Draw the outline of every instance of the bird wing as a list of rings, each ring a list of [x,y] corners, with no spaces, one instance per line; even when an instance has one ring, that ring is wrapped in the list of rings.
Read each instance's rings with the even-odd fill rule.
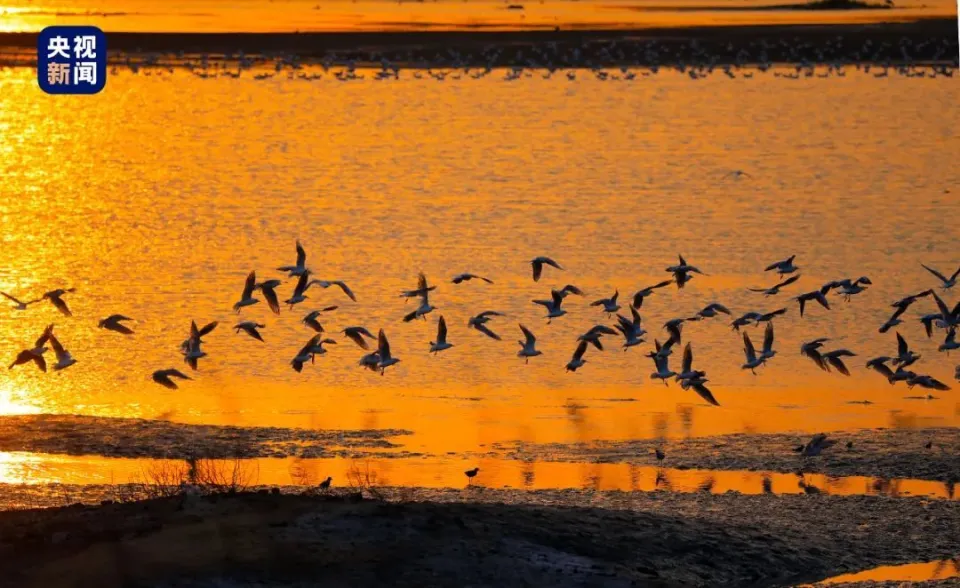
[[[945,319],[950,316],[951,313],[950,310],[942,299],[934,292],[933,295],[936,303],[941,313],[943,318]]]
[[[496,340],[501,340],[501,337],[483,324],[476,324],[476,323],[472,326],[477,330],[483,333],[489,337]]]
[[[306,344],[301,348],[297,354],[297,357],[303,356],[311,352],[313,348],[317,345],[321,336],[318,334],[310,338]]]
[[[542,262],[536,259],[531,262],[533,270],[533,278],[534,282],[539,281],[542,273]]]
[[[692,387],[695,392],[704,400],[710,404],[714,406],[720,406],[719,402],[715,398],[712,393],[704,384],[700,383],[695,383]]]
[[[332,282],[332,283],[340,287],[343,292],[353,301],[356,302],[356,297],[352,290],[342,281],[339,280]]]
[[[633,324],[639,325],[641,322],[641,317],[639,313],[636,308],[631,307],[632,316],[633,320]]]
[[[957,279],[960,274],[960,267],[958,267],[958,268],[952,275],[950,279],[952,281]]]
[[[73,316],[65,301],[58,297],[52,297],[51,301],[54,305],[60,312],[66,316]]]
[[[251,297],[256,285],[256,276],[255,271],[251,271],[247,277],[245,283],[241,299],[245,300]]]
[[[439,319],[438,328],[437,343],[445,342],[447,335],[447,326],[445,320],[442,315]]]
[[[572,357],[572,361],[578,361],[582,358],[586,351],[587,347],[587,341],[581,341],[576,348]]]
[[[369,349],[368,344],[361,334],[355,330],[347,329],[343,332],[346,336],[361,348],[365,350]]]
[[[35,348],[39,348],[43,347],[52,335],[52,332],[55,325],[51,324],[46,327],[40,337],[36,340],[35,344]]]
[[[671,280],[664,280],[650,287],[650,289],[656,289],[664,287],[669,285],[673,283],[673,281]]]
[[[590,329],[590,332],[597,333],[612,335],[617,335],[616,331],[610,327],[605,325],[596,325]]]
[[[494,282],[488,278],[481,276],[476,276],[478,277],[485,282],[489,284],[493,284]]]
[[[743,336],[745,356],[748,362],[752,362],[756,360],[756,352],[747,332],[743,332]]]
[[[942,274],[936,270],[925,265],[921,263],[922,267],[945,283],[948,282],[947,278]]]
[[[771,264],[764,268],[764,271],[770,271],[776,269],[782,264],[784,263],[783,261],[779,261]]]
[[[593,307],[604,305],[607,300],[605,299],[599,299],[601,300],[597,300],[590,303],[590,306]]]
[[[713,303],[706,307],[731,316],[731,311],[723,305],[718,303]]]
[[[902,356],[907,353],[908,353],[909,349],[908,344],[898,331],[896,334],[898,345],[898,354]]]
[[[617,290],[615,290],[615,292],[613,296],[611,297],[610,301],[615,304],[617,301],[619,295],[619,291]]]
[[[882,363],[877,363],[869,362],[867,365],[882,375],[888,378],[888,379],[894,375],[893,371],[889,367]]]
[[[381,360],[391,359],[389,343],[385,334],[384,330],[381,328],[378,334],[378,349],[377,353],[381,356]]]
[[[306,253],[299,240],[296,242],[297,260],[297,267],[302,267],[305,265],[306,257]]]
[[[562,292],[556,290],[552,290],[551,293],[553,305],[556,308],[560,308],[563,300]]]
[[[525,337],[526,341],[525,346],[528,346],[535,343],[536,339],[535,335],[528,329],[524,325],[520,324],[519,326]]]
[[[52,332],[48,334],[48,340],[52,347],[58,359],[58,360],[65,354],[65,349]]]
[[[10,300],[18,304],[25,304],[16,298],[4,292],[0,292],[0,296],[1,295]]]
[[[774,340],[774,332],[773,323],[769,322],[765,330],[763,344],[763,351],[768,352],[772,351]]]
[[[497,311],[484,311],[477,315],[477,317],[503,316],[505,316],[504,314]]]
[[[685,347],[683,355],[681,373],[688,373],[691,371],[692,367],[693,356],[691,344],[688,342]]]
[[[829,363],[841,373],[848,376],[851,374],[843,362],[839,357],[832,355],[825,356],[825,358]]]
[[[303,272],[305,273],[301,274],[295,287],[294,293],[294,297],[302,296],[307,287],[307,283],[309,276],[308,272]]]
[[[541,257],[540,259],[543,263],[551,266],[557,269],[563,269],[558,263],[550,258],[546,257]]]
[[[642,307],[642,305],[644,298],[644,290],[640,290],[634,295],[633,300],[631,306],[634,309]]]
[[[218,321],[214,321],[209,323],[199,330],[198,334],[199,338],[208,334],[214,330],[218,325]]]
[[[799,273],[790,277],[780,283],[775,287],[781,288],[789,285],[795,283],[800,277]]]
[[[667,353],[678,340],[677,340],[672,337],[666,341],[663,345],[659,347],[658,353],[664,357],[666,357]]]
[[[280,307],[278,298],[276,292],[271,288],[262,288],[261,290],[264,296],[268,303],[269,308],[271,309],[273,313],[279,315],[280,313]]]

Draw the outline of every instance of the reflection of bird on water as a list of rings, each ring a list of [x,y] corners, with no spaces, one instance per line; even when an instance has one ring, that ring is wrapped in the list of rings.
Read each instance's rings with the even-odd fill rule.
[[[773,494],[772,480],[769,475],[764,475],[762,479],[762,490],[764,494]]]

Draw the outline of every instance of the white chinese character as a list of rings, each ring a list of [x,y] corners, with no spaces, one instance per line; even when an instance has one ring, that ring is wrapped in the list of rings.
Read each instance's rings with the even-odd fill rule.
[[[96,62],[79,62],[75,65],[74,76],[74,83],[78,84],[82,82],[87,82],[92,85],[96,85]]]
[[[74,47],[75,57],[78,59],[86,58],[91,59],[96,59],[96,37],[92,36],[76,36],[74,39]]]
[[[48,45],[48,60],[59,56],[69,59],[69,43],[66,37],[55,36],[50,39]]]

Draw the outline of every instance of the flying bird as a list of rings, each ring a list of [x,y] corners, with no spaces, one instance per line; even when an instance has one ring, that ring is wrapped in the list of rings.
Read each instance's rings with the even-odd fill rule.
[[[468,326],[475,329],[491,338],[500,341],[501,337],[486,326],[486,323],[490,321],[492,317],[503,316],[503,314],[495,311],[484,311],[477,315],[472,317],[468,321]]]
[[[279,315],[280,313],[280,306],[278,297],[275,290],[281,284],[280,280],[270,279],[256,285],[256,288],[260,290],[267,302],[269,307],[274,314]]]
[[[236,333],[238,333],[242,330],[251,337],[262,342],[264,341],[258,330],[260,328],[265,328],[266,325],[257,323],[254,321],[244,321],[235,325]]]
[[[948,351],[960,349],[960,343],[957,342],[956,337],[957,330],[955,327],[948,330],[943,344],[938,347],[938,351],[949,353]]]
[[[921,263],[921,266],[941,281],[941,288],[945,290],[953,287],[957,284],[958,278],[960,275],[960,267],[948,278],[938,271]]]
[[[891,385],[895,383],[894,376],[894,372],[885,364],[893,359],[893,358],[886,356],[881,357],[873,358],[866,363],[866,367],[875,370],[886,378]]]
[[[421,301],[420,305],[412,312],[404,316],[404,322],[409,322],[417,318],[422,318],[427,314],[436,308],[429,303],[429,292],[436,287],[429,287],[424,273],[420,272],[418,276],[418,289],[403,293],[402,296],[411,297],[419,297]],[[414,296],[405,296],[408,294],[414,294]]]
[[[780,290],[796,282],[800,277],[799,273],[798,275],[794,275],[787,278],[781,282],[769,288],[748,288],[749,291],[762,293],[766,296],[771,296],[779,294]]]
[[[55,336],[50,328],[48,335],[48,340],[54,351],[57,361],[52,367],[54,371],[60,371],[74,365],[77,361],[63,346]]]
[[[308,271],[305,265],[306,259],[306,253],[299,240],[296,243],[297,258],[295,266],[283,266],[278,268],[278,271],[288,272],[288,277],[297,277],[302,276],[308,273]]]
[[[842,360],[841,357],[853,357],[857,354],[845,349],[840,349],[821,354],[823,359],[823,360],[843,375],[849,376],[850,372]]]
[[[905,339],[897,331],[896,335],[898,344],[898,353],[897,357],[893,359],[892,363],[902,369],[916,362],[921,356],[909,349],[909,346]]]
[[[819,303],[825,309],[830,310],[829,302],[826,297],[826,293],[831,289],[825,287],[824,288],[801,294],[794,298],[799,303],[800,315],[803,318],[806,303],[812,301]]]
[[[67,289],[58,289],[47,292],[43,295],[42,299],[48,299],[64,316],[73,316],[65,301],[62,298],[63,294],[75,292],[75,288],[69,288]]]
[[[782,275],[792,273],[798,270],[800,268],[792,263],[797,255],[791,255],[791,256],[783,260],[772,263],[765,268],[765,271],[771,271],[776,270],[778,274]]]
[[[617,331],[605,325],[596,325],[585,333],[579,336],[577,340],[586,342],[594,345],[597,349],[602,351],[603,349],[600,339],[604,334],[612,335],[616,335]]]
[[[485,277],[479,276],[475,274],[469,273],[463,273],[453,276],[452,283],[457,284],[474,279],[479,279],[489,284],[493,284],[493,281]]]
[[[653,294],[655,290],[669,285],[674,282],[671,280],[664,280],[652,286],[647,287],[637,291],[633,297],[631,306],[636,309],[641,308],[645,298]]]
[[[587,341],[580,341],[573,354],[570,361],[566,365],[566,371],[571,372],[575,372],[587,362],[583,357],[587,348]]]
[[[367,329],[361,326],[353,326],[343,329],[341,332],[347,337],[361,348],[365,350],[369,349],[368,344],[364,338],[365,337],[376,341],[376,337]]]
[[[768,322],[764,335],[763,346],[761,351],[760,358],[765,361],[765,360],[770,359],[776,355],[776,351],[773,350],[774,336],[774,328],[772,322]]]
[[[534,282],[539,281],[543,270],[543,265],[548,265],[560,270],[564,269],[555,261],[548,257],[540,256],[535,258],[530,262],[532,266],[533,276]]]
[[[46,362],[43,355],[48,349],[46,345],[52,333],[53,325],[49,325],[37,340],[32,348],[20,351],[14,360],[7,369],[33,361],[42,372],[47,372]]]
[[[0,292],[0,296],[1,295],[11,301],[15,304],[14,308],[21,311],[26,310],[29,305],[40,301],[44,298],[24,302],[5,292]]]
[[[642,335],[646,334],[641,325],[642,320],[638,312],[635,308],[631,307],[632,319],[629,319],[622,315],[617,314],[618,324],[614,326],[624,337],[625,341],[622,347],[625,351],[630,347],[643,343]]]
[[[169,389],[178,389],[177,384],[170,378],[176,378],[190,380],[191,378],[176,369],[165,369],[153,372],[152,379],[156,383]]]
[[[233,305],[233,309],[236,313],[240,312],[241,308],[255,304],[260,301],[252,296],[256,286],[256,276],[255,271],[251,271],[249,275],[247,276],[240,300]]]
[[[291,361],[291,365],[296,372],[301,372],[304,364],[308,361],[312,362],[314,358],[315,350],[319,344],[322,336],[323,335],[317,334],[310,338],[306,344],[300,349]]]
[[[292,311],[294,305],[304,302],[308,298],[305,294],[308,286],[309,271],[307,270],[300,274],[292,296],[284,302],[287,303]]]
[[[323,280],[315,279],[308,282],[308,287],[315,284],[325,289],[334,286],[338,286],[348,298],[355,302],[358,301],[354,293],[347,285],[347,284],[340,280]]]
[[[727,315],[731,315],[731,311],[721,304],[717,303],[711,303],[698,312],[697,316],[701,318],[712,318],[717,316],[721,313]]]
[[[430,352],[435,354],[452,347],[454,345],[447,341],[447,326],[444,317],[440,316],[438,324],[438,332],[435,341],[430,342]]]
[[[544,306],[549,313],[544,317],[548,319],[548,325],[555,318],[565,315],[567,311],[561,308],[564,296],[559,290],[551,290],[552,299],[550,301],[544,300],[533,300],[533,303]]]
[[[829,340],[828,338],[819,338],[808,342],[804,342],[801,346],[801,354],[809,358],[821,369],[825,371],[829,371],[829,368],[822,355],[819,351],[823,344]]]
[[[113,314],[98,322],[98,327],[127,335],[133,334],[135,332],[121,322],[125,321],[131,321],[132,319],[120,314]]]
[[[619,294],[618,290],[609,298],[603,298],[595,301],[590,304],[591,307],[601,306],[603,307],[603,311],[609,315],[617,312],[621,308],[617,301]]]
[[[669,359],[667,355],[661,355],[654,353],[652,357],[655,367],[655,371],[650,376],[651,379],[660,379],[666,387],[668,384],[668,379],[677,375],[676,372],[669,370]]]
[[[947,385],[933,377],[928,375],[915,375],[906,381],[908,387],[912,388],[915,386],[919,386],[923,388],[944,391],[952,389]]]
[[[757,356],[756,352],[748,333],[744,331],[743,335],[745,362],[741,367],[741,369],[750,369],[753,374],[756,375],[755,368],[762,366],[765,362],[765,358]]]
[[[521,350],[517,352],[517,356],[525,358],[525,363],[529,363],[529,358],[541,355],[543,353],[536,349],[536,338],[532,332],[523,325],[521,323],[519,326],[525,338],[524,342],[517,340],[521,347]]]
[[[387,368],[401,361],[391,355],[390,346],[383,329],[380,329],[378,336],[378,348],[377,352],[379,359],[377,366],[380,370],[382,376]]]

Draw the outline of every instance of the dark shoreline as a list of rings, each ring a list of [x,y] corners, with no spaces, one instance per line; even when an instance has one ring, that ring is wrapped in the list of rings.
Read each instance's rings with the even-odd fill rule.
[[[275,55],[293,55],[302,60],[323,60],[333,63],[352,61],[363,63],[387,61],[417,67],[564,67],[672,65],[678,63],[833,63],[886,62],[925,64],[958,64],[957,20],[940,18],[901,22],[870,24],[728,26],[615,30],[537,30],[510,32],[476,31],[450,31],[293,33],[107,33],[112,62],[144,54]],[[0,51],[29,57],[36,45],[37,33],[0,33]]]

